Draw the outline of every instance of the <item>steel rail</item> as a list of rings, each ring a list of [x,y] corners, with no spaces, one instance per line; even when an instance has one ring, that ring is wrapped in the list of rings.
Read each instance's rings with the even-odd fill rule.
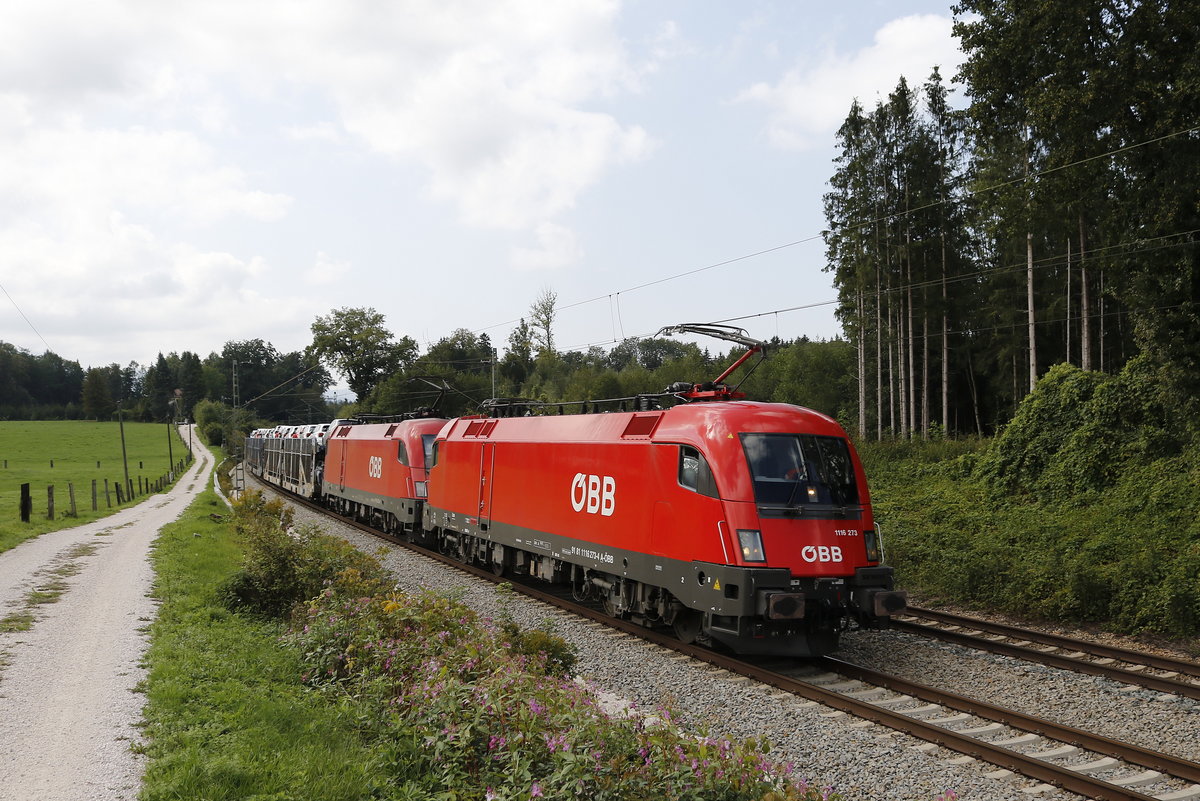
[[[509,582],[514,590],[526,596],[711,665],[887,727],[1097,801],[1158,801],[1154,797],[1105,781],[892,710],[695,645],[686,644],[673,637],[631,621],[622,620],[529,585]],[[924,686],[893,676],[878,673],[825,656],[820,662],[845,675],[932,702],[1115,757],[1119,751],[1131,755],[1116,757],[1184,779],[1200,782],[1200,764],[1089,734],[1083,731]],[[400,538],[385,535],[363,523],[334,514],[322,506],[283,490],[292,500],[367,533],[398,544],[425,557],[496,584],[508,581],[486,569],[460,561]]]
[[[1163,772],[1175,777],[1200,783],[1200,763],[1087,732],[1083,730],[937,689],[888,674],[884,674],[831,657],[823,657],[822,661],[838,673],[886,687],[891,690],[945,706],[1018,729],[1038,734],[1048,738]]]
[[[1193,676],[1200,677],[1200,662],[1146,653],[1090,641],[1026,629],[1019,627],[941,611],[909,606],[905,611],[906,615],[922,618],[981,631],[1082,652],[1098,656]]]
[[[942,629],[929,625],[894,619],[889,626],[894,629],[1024,660],[1036,662],[1071,671],[1098,676],[1162,692],[1200,700],[1200,684],[1190,681],[1170,678],[1100,663],[1063,654],[1052,653],[1014,643],[1001,642],[955,630]],[[1023,633],[1015,636],[1034,642],[1033,636],[1026,637]]]

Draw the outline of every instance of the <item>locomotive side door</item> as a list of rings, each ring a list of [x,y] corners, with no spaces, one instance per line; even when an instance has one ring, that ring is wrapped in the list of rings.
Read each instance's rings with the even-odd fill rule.
[[[339,491],[344,492],[346,484],[346,472],[348,445],[347,440],[343,439],[340,443],[341,446],[340,455],[338,477],[337,483]]]
[[[486,531],[490,520],[492,491],[492,477],[495,459],[495,444],[486,441],[482,446],[480,456],[478,517],[481,531]]]

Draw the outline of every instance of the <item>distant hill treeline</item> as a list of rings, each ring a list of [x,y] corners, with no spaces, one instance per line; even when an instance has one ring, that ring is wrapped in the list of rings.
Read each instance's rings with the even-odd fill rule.
[[[329,411],[321,397],[333,380],[315,359],[300,353],[282,354],[263,340],[228,342],[220,353],[212,353],[203,359],[193,352],[158,354],[154,364],[144,366],[135,362],[84,369],[78,362],[66,360],[50,351],[36,356],[9,343],[0,342],[0,420],[24,420],[115,419],[119,403],[127,419],[157,422],[191,417],[194,405],[204,399],[227,403],[232,402],[234,366],[237,362],[239,401],[246,402],[284,383],[284,389],[256,402],[256,412],[269,419],[326,420]]]

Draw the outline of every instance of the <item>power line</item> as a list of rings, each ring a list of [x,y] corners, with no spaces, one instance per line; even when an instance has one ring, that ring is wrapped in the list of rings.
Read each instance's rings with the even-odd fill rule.
[[[1026,262],[1016,262],[1006,265],[1001,265],[943,279],[939,277],[897,285],[875,291],[864,292],[863,295],[892,295],[909,291],[941,286],[943,281],[948,284],[961,283],[1009,273],[1024,272],[1027,268]],[[1165,242],[1170,239],[1200,235],[1200,229],[1191,229],[1154,238],[1121,243],[1096,248],[1090,251],[1090,259],[1113,258],[1113,251],[1124,248],[1117,255],[1125,256],[1193,245],[1193,240]],[[730,323],[843,303],[842,299],[831,299],[811,303],[716,320],[707,321],[713,323]],[[1040,270],[1070,265],[1062,252],[1035,261],[1035,269]],[[566,349],[573,351],[610,344],[617,340],[604,340]],[[650,338],[654,333],[648,333],[634,338]],[[1149,245],[1144,247],[1134,247],[1138,245]],[[1156,242],[1161,244],[1148,246]]]
[[[6,296],[20,315],[46,347],[46,350],[52,352],[52,349],[38,330],[29,319],[17,303],[7,291],[1,283],[0,285],[0,291],[3,291]]]
[[[322,365],[319,360],[317,363],[295,375],[288,378],[257,396],[240,405],[243,407],[247,407],[253,403],[269,395],[277,389],[298,380],[305,375],[322,367]]]
[[[814,241],[829,233],[829,228],[803,238],[639,284],[632,287],[555,307],[554,312],[567,310],[610,298],[615,295],[631,292],[694,275]],[[1200,133],[1200,127],[1193,127],[1120,147],[1101,153],[966,192],[966,198],[1045,176],[1094,161],[1110,157],[1178,137]],[[950,197],[914,208],[896,212],[844,227],[845,230],[852,230],[893,218],[897,218],[951,203]],[[479,333],[519,322],[522,317],[476,329],[473,333]],[[812,308],[837,302],[831,301],[795,307],[784,311]],[[732,319],[748,319],[759,316],[766,316],[775,312],[765,312],[761,314]]]

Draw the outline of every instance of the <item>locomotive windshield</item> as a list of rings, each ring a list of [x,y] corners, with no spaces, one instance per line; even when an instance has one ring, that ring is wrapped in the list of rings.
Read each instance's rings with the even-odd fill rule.
[[[778,434],[742,433],[741,438],[752,476],[756,502],[760,505],[790,507],[812,505],[846,506],[860,503],[853,465],[846,441],[840,438],[802,434]]]

